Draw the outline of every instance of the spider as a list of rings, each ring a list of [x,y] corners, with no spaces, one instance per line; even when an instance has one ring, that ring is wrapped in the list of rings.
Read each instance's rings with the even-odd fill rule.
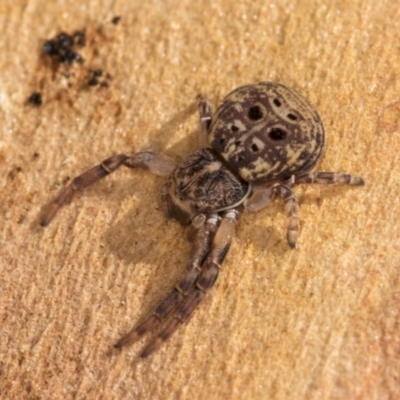
[[[288,219],[287,240],[291,249],[296,246],[299,229],[299,205],[292,188],[300,184],[343,184],[359,186],[364,184],[363,178],[345,173],[325,172],[311,172],[323,155],[325,144],[324,128],[318,114],[308,100],[294,90],[278,83],[263,82],[240,87],[229,93],[213,117],[210,103],[204,94],[197,97],[200,120],[200,148],[179,165],[165,155],[149,151],[115,155],[73,179],[49,205],[41,221],[42,226],[48,225],[59,209],[71,199],[74,193],[110,174],[122,166],[145,169],[157,175],[168,177],[168,182],[161,188],[161,201],[166,217],[175,219],[191,229],[192,247],[184,277],[145,320],[134,327],[113,346],[118,348],[137,341],[143,336],[164,325],[159,332],[144,348],[140,357],[146,357],[152,353],[178,329],[190,316],[214,284],[218,276],[221,265],[230,247],[240,212],[255,212],[265,207],[277,196],[282,198]]]

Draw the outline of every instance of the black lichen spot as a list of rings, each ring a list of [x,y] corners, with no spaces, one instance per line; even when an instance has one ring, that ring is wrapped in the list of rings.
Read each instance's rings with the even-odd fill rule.
[[[42,97],[40,92],[33,92],[28,99],[28,103],[33,105],[37,107],[40,107],[42,104]]]
[[[88,81],[88,85],[91,86],[95,86],[99,84],[99,80],[94,77],[90,78]]]
[[[287,134],[288,133],[284,130],[280,128],[274,128],[269,132],[269,136],[272,140],[277,141],[283,140],[286,138]]]
[[[117,25],[120,21],[122,17],[120,16],[116,16],[112,18],[111,22],[115,25]]]
[[[54,55],[56,55],[58,50],[58,46],[56,42],[53,40],[47,40],[44,45],[43,48],[44,53],[45,53],[51,56]]]
[[[21,172],[22,170],[22,168],[17,166],[18,167],[13,168],[8,174],[8,178],[11,180],[14,180],[17,174]]]
[[[84,31],[75,31],[73,35],[73,38],[75,45],[82,47],[85,46],[86,42],[86,35]]]
[[[90,70],[89,73],[87,83],[90,86],[94,86],[98,85],[101,87],[105,88],[109,87],[109,82],[107,82],[111,79],[111,75],[109,73],[105,73],[100,69],[96,69],[94,70]]]
[[[81,63],[83,63],[83,58],[79,54],[74,51],[75,46],[83,47],[86,43],[85,32],[83,31],[77,31],[70,35],[64,32],[60,33],[54,38],[46,41],[43,47],[43,52],[55,60],[60,63],[71,63],[74,61]]]
[[[252,120],[254,121],[259,120],[263,117],[262,111],[260,107],[258,106],[254,106],[250,108],[248,112],[248,117]]]
[[[74,43],[73,37],[63,32],[58,35],[56,40],[57,40],[59,47],[65,48],[72,47],[72,46]]]

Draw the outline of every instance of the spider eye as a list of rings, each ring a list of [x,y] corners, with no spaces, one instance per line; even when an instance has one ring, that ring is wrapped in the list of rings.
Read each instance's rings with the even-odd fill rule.
[[[249,119],[253,120],[254,121],[260,120],[263,116],[261,108],[258,106],[252,106],[248,111],[248,115]]]
[[[284,130],[280,128],[274,128],[269,132],[269,136],[272,140],[276,141],[280,141],[285,139],[287,135],[287,132]]]
[[[294,121],[295,120],[297,120],[297,116],[291,113],[290,112],[287,116],[288,118]]]

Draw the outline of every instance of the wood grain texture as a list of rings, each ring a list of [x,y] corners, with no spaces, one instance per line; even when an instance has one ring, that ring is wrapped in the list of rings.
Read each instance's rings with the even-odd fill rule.
[[[50,2],[46,0],[2,0],[0,6],[0,231],[0,398],[10,399],[400,399],[400,242],[399,237],[400,183],[400,13],[397,1],[291,1],[217,0],[208,5],[185,0]],[[145,341],[116,352],[111,345],[149,312],[182,276],[190,249],[183,229],[175,222],[166,222],[160,209],[159,192],[164,180],[141,171],[121,170],[74,198],[45,230],[38,226],[38,214],[68,180],[112,154],[143,150],[162,151],[178,161],[197,148],[196,94],[207,93],[214,107],[234,87],[260,81],[279,81],[304,93],[320,112],[327,134],[327,150],[318,170],[349,172],[363,176],[367,185],[361,188],[303,187],[296,189],[301,209],[301,229],[298,249],[289,249],[285,238],[286,220],[280,200],[257,214],[243,215],[237,228],[237,237],[225,261],[218,281],[188,324],[148,360],[137,360]],[[86,28],[88,43],[81,53],[86,63],[72,66],[69,79],[51,68],[39,53],[44,40],[62,31],[70,32]],[[99,68],[111,75],[108,88],[87,86],[89,70]],[[38,109],[25,103],[33,91],[41,91],[44,104]],[[123,16],[118,26],[110,22],[115,15]]]

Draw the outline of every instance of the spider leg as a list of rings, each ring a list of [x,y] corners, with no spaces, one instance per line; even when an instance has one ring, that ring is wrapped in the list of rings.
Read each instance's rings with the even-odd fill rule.
[[[296,247],[299,228],[299,208],[297,200],[292,190],[287,186],[278,183],[271,186],[258,188],[253,192],[249,198],[245,200],[243,204],[245,211],[254,212],[258,211],[268,205],[278,193],[281,196],[285,203],[285,211],[289,218],[289,223],[287,231],[287,240],[290,247],[292,248]]]
[[[205,296],[208,291],[214,284],[218,276],[220,267],[228,251],[235,232],[235,225],[237,221],[238,212],[234,209],[226,212],[214,237],[209,254],[204,262],[199,276],[187,295],[175,310],[173,315],[162,330],[145,348],[141,354],[142,359],[146,357],[159,348],[162,343],[169,339],[176,330],[191,317],[193,312]]]
[[[192,226],[195,230],[192,249],[187,266],[188,271],[184,277],[166,297],[159,304],[155,309],[151,316],[138,325],[133,327],[133,329],[120,339],[114,346],[118,348],[137,341],[144,335],[158,327],[168,316],[183,300],[193,286],[201,271],[201,266],[209,251],[212,238],[217,228],[217,224],[219,218],[217,214],[212,214],[207,218],[202,214],[195,217],[192,222]]]
[[[200,131],[199,142],[200,148],[208,147],[207,136],[210,126],[212,122],[212,112],[211,105],[207,97],[203,94],[199,94],[197,97],[198,103],[199,117]]]
[[[244,210],[250,212],[256,212],[267,206],[274,198],[276,194],[276,184],[268,187],[259,187],[254,189],[250,196],[243,202]]]
[[[304,174],[300,175],[291,177],[290,183],[284,183],[289,186],[293,186],[299,184],[313,184],[311,183],[320,184],[345,184],[355,186],[361,186],[365,183],[363,178],[349,174],[345,173],[329,172],[311,172]]]
[[[299,208],[297,200],[292,190],[287,186],[278,183],[268,187],[261,187],[255,190],[249,198],[244,201],[244,211],[255,212],[267,206],[274,198],[278,194],[281,196],[285,203],[285,211],[289,218],[289,223],[287,231],[287,240],[290,247],[292,248],[296,247],[299,228]]]
[[[302,174],[298,176],[293,176],[283,183],[276,186],[277,191],[283,199],[285,203],[285,210],[289,218],[289,222],[287,234],[287,239],[290,247],[294,248],[296,245],[300,223],[299,220],[299,206],[296,197],[290,188],[298,184],[344,184],[356,186],[364,185],[364,181],[363,178],[345,173],[327,172],[309,172],[311,173]]]
[[[289,224],[287,234],[287,239],[290,247],[294,248],[296,245],[300,223],[299,222],[299,207],[297,199],[291,189],[293,186],[300,184],[345,184],[355,186],[361,186],[365,184],[363,178],[345,173],[327,172],[311,172],[296,176],[294,175],[287,180],[275,187],[277,192],[283,199],[285,203],[285,210],[289,218]]]
[[[287,239],[288,243],[291,248],[295,248],[297,243],[298,233],[300,225],[299,220],[299,208],[298,201],[294,193],[289,187],[282,184],[277,184],[275,188],[277,192],[281,197],[284,201],[285,207],[285,212],[289,218],[289,222],[287,230]]]
[[[82,174],[74,178],[70,184],[64,188],[58,196],[51,202],[42,216],[40,224],[43,226],[47,226],[55,216],[58,210],[73,197],[74,193],[98,181],[116,170],[123,165],[130,168],[138,168],[150,170],[152,173],[163,176],[167,176],[172,172],[175,167],[173,160],[166,156],[155,152],[140,152],[131,155],[119,154],[106,159],[98,165],[88,170]]]
[[[290,247],[296,247],[298,233],[300,225],[299,218],[299,207],[297,199],[291,188],[299,184],[345,184],[355,186],[361,186],[365,184],[363,178],[345,173],[327,172],[311,172],[303,174],[297,176],[293,175],[288,179],[280,183],[267,187],[261,186],[255,189],[249,198],[244,201],[243,205],[245,211],[255,212],[263,208],[273,200],[276,194],[279,194],[285,202],[285,211],[289,218],[289,223],[287,233],[287,240]]]

